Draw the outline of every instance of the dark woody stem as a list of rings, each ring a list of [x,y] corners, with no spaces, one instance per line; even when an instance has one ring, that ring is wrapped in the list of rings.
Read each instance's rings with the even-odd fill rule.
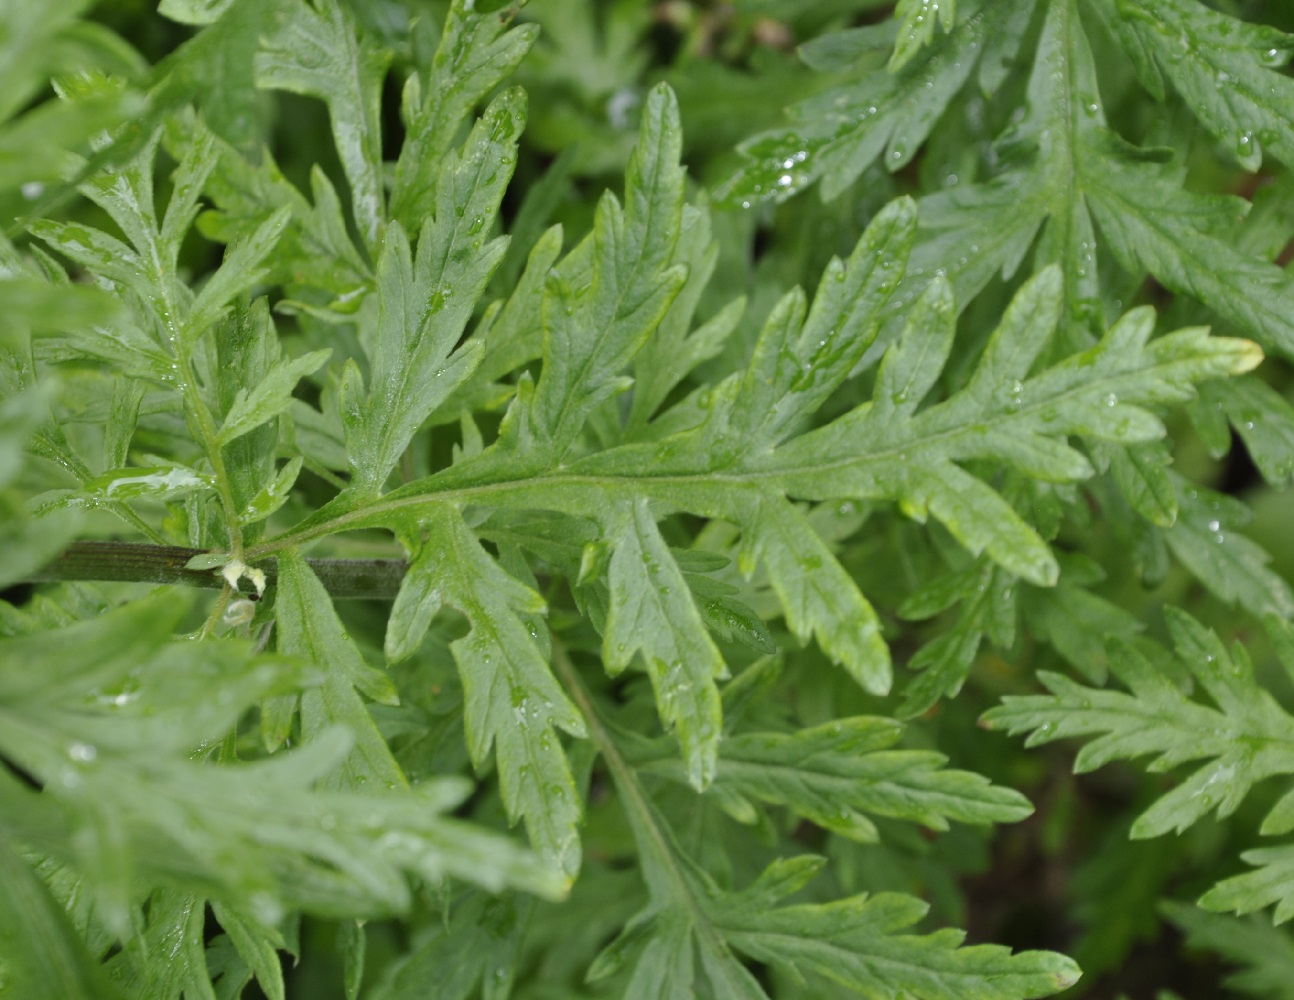
[[[113,541],[83,541],[71,544],[61,555],[30,576],[27,582],[82,581],[148,582],[220,589],[225,581],[215,569],[191,570],[184,567],[194,557],[205,550]],[[308,559],[308,563],[333,598],[393,599],[408,568],[407,561],[396,559]],[[277,561],[268,557],[255,563],[265,574],[272,587],[277,574]]]

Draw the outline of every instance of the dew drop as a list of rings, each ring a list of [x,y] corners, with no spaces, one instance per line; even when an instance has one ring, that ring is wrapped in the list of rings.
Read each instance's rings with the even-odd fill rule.
[[[71,758],[76,761],[88,763],[96,759],[97,755],[97,749],[93,746],[89,744],[78,742],[74,742],[68,748],[68,753]]]

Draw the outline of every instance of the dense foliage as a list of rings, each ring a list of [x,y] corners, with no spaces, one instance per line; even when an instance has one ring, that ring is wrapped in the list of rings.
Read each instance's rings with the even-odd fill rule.
[[[120,0],[0,1],[0,541],[0,997],[36,1000],[752,998],[1294,997],[1294,714],[1294,551],[1282,489],[1294,475],[1294,285],[1283,267],[1294,228],[1294,9],[1244,0],[611,0]]]

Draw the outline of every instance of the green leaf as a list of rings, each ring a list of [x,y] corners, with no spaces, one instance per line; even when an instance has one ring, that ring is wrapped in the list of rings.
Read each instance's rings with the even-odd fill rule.
[[[894,16],[901,19],[897,43],[887,68],[892,72],[902,69],[934,36],[936,22],[945,32],[952,31],[956,16],[956,0],[901,0],[896,4]]]
[[[287,463],[280,469],[271,481],[253,495],[239,515],[242,523],[248,525],[262,521],[271,515],[286,503],[303,465],[303,459],[298,456]]]
[[[40,11],[34,8],[17,6],[5,10],[6,31],[0,61],[0,83],[4,97],[0,99],[0,119],[8,119],[40,89],[42,80],[48,77],[51,64],[51,44],[76,23],[80,14],[90,6],[89,0],[73,0],[53,11]]]
[[[167,631],[176,624],[184,609],[179,602],[167,601],[159,595],[151,599],[132,603],[114,613],[89,621],[72,624],[55,632],[5,639],[0,646],[0,697],[10,700],[35,697],[49,700],[76,690],[89,676],[110,682],[125,675],[131,664],[148,655],[168,640]],[[142,628],[146,622],[156,623],[157,628]]]
[[[265,263],[270,269],[264,280],[283,283],[297,296],[316,288],[332,314],[351,315],[362,303],[372,284],[371,268],[353,244],[336,190],[320,168],[312,169],[310,176],[313,205],[283,174],[267,151],[255,166],[228,147],[220,147],[220,169],[210,179],[207,191],[219,210],[204,212],[197,220],[198,229],[207,237],[229,244],[246,232],[255,229],[283,205],[291,209],[291,218],[272,256]],[[287,303],[279,303],[280,311],[289,308]]]
[[[373,1000],[418,1000],[425,995],[428,982],[435,982],[439,1000],[467,1000],[482,983],[488,996],[506,996],[517,976],[520,947],[529,925],[532,908],[524,898],[508,895],[495,899],[485,899],[479,893],[455,902],[444,923],[433,924],[422,931],[408,953],[390,969],[373,994]]]
[[[1206,909],[1243,915],[1275,903],[1272,922],[1279,925],[1294,916],[1294,846],[1284,845],[1278,847],[1262,848],[1241,853],[1240,858],[1257,870],[1221,881],[1200,898],[1199,905]]]
[[[1097,243],[1087,199],[1085,164],[1100,161],[1103,120],[1099,98],[1094,57],[1073,4],[1050,3],[1027,85],[1028,110],[1018,126],[1008,127],[996,140],[993,154],[1000,164],[983,184],[955,185],[950,191],[934,193],[922,201],[923,226],[938,233],[914,250],[913,273],[935,273],[944,268],[963,302],[984,288],[996,271],[1009,280],[1020,265],[1041,222],[1046,221],[1038,247],[1036,268],[1050,262],[1061,266],[1063,281],[1061,331],[1067,344],[1082,348],[1101,332],[1107,315],[1096,277]],[[1028,28],[1028,5],[1019,7],[1010,26],[1017,38]],[[1003,56],[1014,57],[1008,45]]]
[[[292,213],[286,205],[272,214],[247,237],[237,239],[227,248],[223,264],[212,276],[198,294],[185,321],[184,336],[191,342],[206,333],[225,313],[233,300],[251,289],[269,273],[261,266],[276,244]]]
[[[130,442],[137,426],[140,406],[144,395],[145,387],[143,383],[131,380],[120,380],[114,383],[110,414],[104,436],[104,458],[103,463],[106,468],[123,467],[128,458]]]
[[[757,496],[739,509],[743,533],[742,566],[748,572],[759,562],[765,568],[793,633],[803,642],[812,635],[834,661],[840,663],[861,686],[875,694],[888,693],[892,678],[889,650],[883,638],[877,613],[831,550],[795,506],[773,493]]]
[[[215,901],[212,906],[214,915],[254,974],[260,987],[269,1000],[286,1000],[286,995],[281,963],[278,952],[286,947],[281,934],[277,930],[262,923],[254,917]]]
[[[1130,642],[1143,629],[1139,619],[1127,609],[1087,588],[1104,577],[1098,566],[1086,559],[1062,561],[1062,572],[1056,588],[1048,590],[1029,589],[1022,596],[1024,618],[1032,635],[1046,642],[1093,683],[1105,683],[1109,661],[1107,639],[1116,638]]]
[[[338,950],[342,953],[344,988],[347,1000],[357,1000],[363,978],[366,953],[367,938],[362,921],[345,921],[339,925],[337,934]]]
[[[140,748],[161,756],[185,753],[201,741],[220,738],[250,705],[267,696],[285,693],[307,678],[298,664],[275,658],[253,659],[245,646],[233,642],[214,644],[201,655],[180,644],[170,644],[167,631],[185,609],[168,607],[157,598],[139,601],[60,631],[67,643],[63,655],[75,655],[94,643],[102,653],[98,661],[76,663],[76,669],[46,667],[47,683],[41,688],[22,675],[19,656],[50,643],[43,632],[6,642],[0,653],[3,670],[0,691],[9,712],[23,711],[39,732],[28,749],[13,750],[39,774],[56,771],[69,757],[68,745],[52,746],[58,738],[88,749],[70,755],[73,760],[94,761],[101,752],[130,752]],[[134,636],[153,620],[163,627],[154,638]],[[222,689],[224,701],[206,697],[212,685]],[[86,689],[96,692],[87,709]],[[43,666],[41,658],[33,657],[33,666]]]
[[[1294,82],[1279,72],[1294,50],[1292,36],[1269,26],[1251,24],[1208,8],[1194,0],[1175,0],[1150,6],[1134,0],[1101,0],[1106,22],[1116,26],[1115,37],[1140,62],[1138,76],[1156,81],[1167,78],[1189,109],[1247,171],[1260,168],[1264,146],[1287,164],[1294,160],[1294,114],[1289,110],[1294,96]]]
[[[15,220],[0,248],[0,586],[0,701],[0,869],[16,859],[19,899],[0,902],[24,955],[0,947],[0,979],[37,955],[37,976],[99,976],[120,994],[170,1000],[287,995],[286,957],[329,996],[506,996],[1016,998],[1064,991],[1078,970],[1061,956],[964,943],[965,877],[1002,880],[982,824],[1025,816],[1024,796],[964,769],[984,742],[964,706],[1028,688],[1030,671],[1073,667],[1048,695],[1003,704],[987,722],[1076,739],[1079,768],[1141,755],[1120,779],[1141,817],[1097,810],[1057,756],[1002,743],[984,773],[1015,776],[1040,812],[1015,840],[1056,866],[1055,916],[1079,928],[1072,952],[1097,980],[1159,932],[1157,898],[1187,861],[1209,907],[1293,914],[1294,749],[1285,675],[1294,676],[1294,601],[1278,486],[1294,469],[1290,371],[1260,354],[1291,355],[1289,253],[1294,184],[1262,158],[1291,159],[1290,27],[1259,4],[1078,0],[746,0],[728,20],[705,4],[502,0],[161,0],[139,18],[90,5],[0,3],[0,209]],[[1280,990],[1284,952],[1270,933],[1245,952],[1211,920],[1262,996]],[[394,603],[347,598],[406,573]],[[1071,829],[1088,830],[1098,857],[1057,846]],[[222,568],[270,586],[215,590]],[[18,980],[9,992],[76,993],[76,987]],[[1154,626],[1148,613],[1167,599],[1190,609]],[[1136,837],[1196,826],[1191,836],[1128,845]],[[708,186],[748,209],[711,212]],[[503,835],[523,820],[534,852]],[[1231,650],[1195,620],[1227,626]],[[822,197],[778,205],[818,181]],[[168,582],[143,595],[141,569]],[[1022,913],[1004,884],[1002,916]]]
[[[314,783],[329,784],[350,751],[351,740],[337,729],[319,735],[306,749],[253,764],[222,767],[191,758],[194,744],[223,737],[254,703],[295,688],[302,678],[299,664],[253,655],[246,643],[170,641],[169,630],[186,610],[173,594],[162,593],[73,624],[0,642],[0,753],[46,790],[39,794],[8,778],[0,783],[9,836],[32,844],[79,871],[110,929],[129,929],[129,915],[123,910],[133,886],[166,883],[182,871],[225,901],[263,915],[292,904],[323,913],[386,911],[408,906],[405,871],[433,880],[451,872],[486,885],[516,884],[548,894],[561,888],[530,856],[500,839],[439,816],[459,803],[465,791],[457,782],[430,782],[398,796],[309,790]],[[186,959],[173,967],[175,974],[206,985],[205,970]],[[176,914],[174,934],[191,933],[201,956],[201,906],[195,931]],[[144,971],[147,977],[170,974],[164,964]],[[285,559],[284,578],[292,579],[294,567]]]
[[[691,992],[756,1000],[769,996],[736,955],[779,968],[797,982],[832,983],[878,998],[876,970],[884,968],[884,991],[897,989],[942,1000],[959,997],[1018,998],[1050,995],[1077,981],[1079,970],[1068,958],[1045,951],[1014,954],[999,946],[959,947],[963,934],[949,929],[925,937],[900,933],[925,915],[926,903],[895,893],[851,897],[830,903],[776,907],[777,902],[801,889],[823,865],[823,859],[806,856],[775,862],[742,891],[724,891],[687,856],[638,785],[630,792],[626,783],[635,781],[617,767],[620,789],[630,800],[629,816],[643,861],[651,901],[595,961],[589,977],[596,980],[616,971],[638,952],[629,988],[630,996],[667,998]]]
[[[1060,288],[1059,273],[1049,268],[1021,289],[991,340],[969,385],[961,393],[899,421],[894,415],[913,412],[921,393],[875,399],[829,424],[792,441],[754,467],[772,473],[783,490],[809,499],[896,497],[908,515],[921,519],[931,512],[973,553],[985,551],[1011,573],[1043,586],[1055,583],[1056,565],[1046,545],[996,493],[952,463],[972,457],[990,457],[1019,466],[1025,474],[1051,481],[1089,476],[1089,463],[1053,435],[1073,433],[1104,440],[1138,442],[1161,436],[1163,425],[1140,405],[1182,398],[1195,380],[1252,368],[1258,353],[1249,342],[1208,339],[1200,330],[1185,330],[1145,345],[1154,318],[1146,311],[1133,311],[1116,324],[1096,348],[1030,378],[1026,372],[1055,324]],[[906,366],[904,341],[917,338],[911,327],[884,363],[877,385],[900,381],[888,373]]]
[[[644,109],[638,143],[628,166],[624,208],[608,193],[599,202],[592,235],[553,272],[543,301],[544,365],[530,405],[530,422],[549,452],[559,458],[572,446],[590,412],[604,400],[627,387],[618,374],[659,324],[686,279],[686,269],[672,263],[682,221],[683,171],[678,165],[681,141],[677,102],[671,90],[662,85],[651,90]]]
[[[1227,603],[1241,603],[1259,613],[1272,613],[1287,617],[1294,614],[1294,595],[1288,583],[1266,566],[1270,558],[1264,550],[1237,531],[1251,519],[1248,509],[1235,499],[1198,487],[1193,487],[1174,477],[1180,512],[1179,519],[1163,537],[1170,551],[1212,592]]]
[[[965,85],[993,33],[1006,31],[1015,42],[1027,26],[1027,5],[987,4],[952,25],[953,4],[940,3],[938,13],[946,32],[917,53],[924,34],[901,34],[890,67],[863,71],[847,83],[828,89],[792,107],[793,126],[754,136],[739,147],[746,162],[718,186],[720,199],[745,205],[769,199],[783,201],[821,178],[824,198],[835,198],[878,158],[888,171],[895,172],[911,162],[950,102]],[[926,0],[902,4],[895,12],[914,24],[923,9],[935,6]],[[875,35],[877,28],[860,29],[856,44]],[[934,11],[921,22],[933,31]],[[811,47],[805,56],[812,62],[816,53]],[[829,38],[815,44],[831,45]]]
[[[223,413],[226,427],[230,426],[230,418],[240,410],[244,419],[256,419],[255,410],[275,410],[274,393],[265,393],[260,388],[273,389],[273,383],[266,384],[277,371],[276,381],[284,382],[279,342],[266,300],[261,298],[247,306],[240,302],[217,329],[215,339],[217,365],[216,412],[212,414],[213,431],[216,413]],[[276,488],[275,459],[280,427],[276,412],[267,412],[264,420],[220,446],[220,458],[228,481],[230,507],[237,512],[243,524],[255,523],[255,511],[272,507],[274,501],[261,495]],[[248,409],[248,386],[259,399],[255,409]],[[244,544],[254,540],[259,529],[243,530]],[[278,400],[286,408],[291,398],[283,399],[292,388],[285,386]]]
[[[148,925],[145,931],[110,964],[131,993],[170,1000],[179,1000],[183,993],[207,1000],[215,1000],[203,947],[205,900],[199,896],[164,890],[155,894],[150,902]],[[165,962],[145,962],[143,956],[161,951],[171,960]]]
[[[777,652],[778,646],[769,633],[765,624],[755,611],[736,595],[740,594],[740,588],[718,580],[685,571],[684,578],[697,604],[697,608],[709,632],[723,642],[739,644],[760,653],[769,654]]]
[[[408,77],[401,104],[408,134],[396,164],[390,214],[410,231],[417,229],[423,219],[440,212],[436,197],[440,164],[448,152],[461,125],[473,106],[516,69],[538,35],[535,24],[521,24],[503,32],[507,20],[492,14],[469,0],[456,0],[451,6],[424,84],[417,74]]]
[[[540,309],[547,277],[561,250],[561,226],[555,226],[543,233],[527,257],[524,270],[511,294],[504,303],[492,302],[474,329],[471,341],[480,344],[480,364],[430,418],[436,424],[459,418],[465,410],[479,408],[496,409],[508,402],[515,394],[515,387],[498,381],[541,355],[543,346],[533,334],[533,324]],[[517,245],[509,242],[510,251]]]
[[[70,258],[104,276],[126,285],[133,285],[143,281],[143,265],[138,255],[123,242],[99,230],[83,226],[57,223],[46,220],[38,220],[29,226],[30,232]]]
[[[353,735],[355,743],[344,764],[328,783],[335,788],[356,788],[371,784],[375,788],[398,789],[408,784],[356,688],[383,704],[397,703],[396,690],[387,675],[367,664],[338,618],[329,595],[305,560],[291,551],[279,557],[278,595],[276,599],[280,650],[303,657],[326,671],[322,687],[304,693],[301,701],[302,735],[308,740],[340,724]]]
[[[87,481],[82,492],[83,498],[95,500],[124,500],[145,499],[159,501],[168,500],[212,489],[211,478],[182,467],[146,467],[110,470]]]
[[[1120,491],[1135,511],[1151,523],[1164,528],[1171,527],[1176,521],[1179,511],[1176,488],[1167,470],[1172,458],[1159,442],[1121,448],[1111,447],[1101,452],[1108,460],[1112,476]],[[1209,389],[1214,385],[1223,383],[1208,383]]]
[[[1166,916],[1185,933],[1187,947],[1216,953],[1241,968],[1228,975],[1223,984],[1231,989],[1267,1000],[1291,1000],[1294,996],[1294,945],[1286,934],[1272,927],[1269,922],[1257,918],[1239,919],[1214,915],[1181,903],[1166,902],[1160,905]]]
[[[0,282],[0,295],[11,315],[5,322],[6,326],[15,317],[21,316],[27,325],[35,329],[62,330],[70,328],[83,329],[98,325],[108,325],[121,320],[121,304],[100,289],[67,284],[55,285],[29,277],[12,277]]]
[[[629,422],[631,428],[644,426],[675,387],[698,365],[718,353],[738,322],[745,305],[744,299],[733,300],[706,323],[692,330],[694,315],[702,295],[714,272],[719,254],[719,243],[711,238],[711,220],[705,206],[684,208],[681,231],[674,258],[688,267],[687,280],[657,328],[634,359],[635,380]]]
[[[1223,818],[1236,810],[1254,784],[1274,774],[1294,773],[1294,729],[1290,717],[1255,680],[1252,665],[1243,647],[1236,645],[1229,652],[1215,635],[1180,610],[1166,613],[1178,656],[1217,707],[1195,702],[1163,675],[1136,647],[1117,639],[1112,646],[1110,670],[1130,692],[1090,689],[1054,673],[1039,674],[1050,695],[1008,696],[982,718],[985,725],[1015,733],[1031,731],[1027,746],[1078,736],[1098,736],[1082,748],[1075,762],[1075,772],[1091,771],[1110,761],[1156,755],[1148,769],[1161,772],[1195,759],[1206,761],[1179,785],[1156,801],[1132,826],[1133,838],[1155,837],[1171,830],[1182,831],[1215,809]]]
[[[51,896],[31,867],[16,853],[6,838],[0,838],[0,933],[6,945],[0,957],[0,977],[6,990],[17,996],[66,998],[70,1000],[117,1000],[122,994],[104,975],[101,967],[89,953],[62,907]],[[12,779],[6,774],[0,781],[8,784]]]
[[[884,969],[885,988],[938,1000],[1046,996],[1072,985],[1081,976],[1077,965],[1062,955],[1041,951],[1012,952],[1000,945],[961,946],[964,934],[949,929],[922,936],[903,933],[924,916],[928,905],[914,898],[894,893],[880,893],[868,898],[857,896],[826,904],[804,904],[773,908],[771,904],[799,888],[816,865],[816,859],[801,858],[774,863],[748,888],[721,901],[713,917],[732,946],[755,960],[786,968],[797,979],[811,973],[815,980],[833,983],[866,995],[876,996],[877,969]]]
[[[1129,270],[1145,269],[1173,291],[1192,296],[1270,347],[1289,355],[1294,352],[1294,287],[1281,269],[1263,259],[1246,256],[1200,226],[1199,219],[1224,210],[1224,200],[1191,194],[1164,181],[1153,168],[1111,158],[1090,175],[1090,203],[1095,217],[1119,262]]]
[[[723,715],[716,681],[727,676],[727,667],[707,631],[683,575],[668,548],[645,501],[634,504],[620,503],[610,508],[603,523],[613,545],[607,576],[611,600],[602,642],[603,661],[613,676],[626,668],[640,652],[654,690],[661,720],[667,729],[673,729],[681,747],[687,780],[698,790],[703,790],[714,778]]]
[[[1201,405],[1207,407],[1211,405],[1221,411],[1243,441],[1248,454],[1265,479],[1273,485],[1285,485],[1294,475],[1294,408],[1273,388],[1256,376],[1209,383],[1201,388]]]
[[[1015,581],[1009,573],[982,558],[962,571],[936,579],[935,583],[909,596],[899,610],[903,617],[916,619],[929,618],[956,604],[961,604],[956,623],[920,649],[909,661],[909,667],[923,672],[905,688],[905,698],[897,713],[902,718],[910,718],[923,714],[943,696],[956,696],[966,681],[986,633],[999,647],[1008,648],[1014,644],[1016,624]]]
[[[581,812],[569,764],[553,729],[559,728],[576,737],[586,735],[583,721],[550,672],[521,613],[539,613],[545,608],[540,596],[500,568],[483,549],[456,509],[446,503],[428,511],[421,525],[426,536],[401,587],[387,640],[387,650],[397,658],[416,647],[441,600],[464,613],[472,627],[467,635],[450,644],[464,686],[464,721],[469,751],[476,766],[482,768],[493,745],[497,757],[501,795],[511,819],[524,818],[535,850],[570,876],[580,865],[580,846],[576,828]]]
[[[263,37],[274,32],[278,21],[287,15],[288,5],[284,0],[166,0],[160,12],[185,23],[207,25],[160,62],[154,71],[155,84],[150,95],[158,109],[179,109],[190,104],[197,106],[203,120],[217,136],[245,152],[254,153],[263,140],[263,113],[261,96],[256,90],[255,57]]]
[[[886,356],[873,400],[772,450],[765,446],[744,457],[747,444],[784,436],[805,407],[825,398],[847,374],[854,354],[824,360],[822,386],[812,380],[803,388],[804,404],[793,398],[778,409],[765,397],[765,408],[725,402],[741,383],[728,382],[716,405],[724,416],[653,443],[622,445],[572,463],[560,474],[476,494],[483,503],[554,507],[593,517],[606,510],[607,496],[655,498],[668,506],[741,524],[751,537],[742,568],[752,569],[758,557],[771,564],[774,583],[789,597],[788,619],[798,634],[819,633],[827,648],[875,692],[888,690],[888,663],[862,596],[839,574],[807,585],[791,582],[792,574],[831,563],[775,499],[778,492],[809,500],[897,499],[905,513],[920,520],[933,512],[972,553],[985,552],[1012,574],[1042,585],[1054,584],[1058,569],[1048,546],[999,494],[955,463],[972,459],[1007,461],[1029,476],[1052,482],[1090,476],[1091,465],[1063,439],[1070,434],[1130,444],[1161,437],[1164,425],[1147,408],[1190,397],[1195,381],[1249,370],[1260,354],[1250,342],[1209,337],[1200,329],[1183,330],[1148,343],[1154,315],[1136,309],[1114,325],[1098,346],[1033,376],[1028,374],[1057,322],[1062,284],[1058,269],[1049,268],[1021,289],[995,332],[966,388],[940,403],[917,409],[944,360],[941,350],[929,354],[917,345],[947,343],[952,311],[942,284],[935,283],[917,320],[943,330],[930,341],[914,322]],[[439,486],[497,481],[507,450],[482,454],[480,473],[469,463],[389,495],[392,512],[433,503]],[[749,381],[757,399],[765,386],[789,388],[803,369],[787,362],[784,386],[773,347],[756,351]],[[885,273],[888,257],[875,253],[910,216],[901,206],[877,219],[857,256]],[[801,329],[793,296],[767,326],[762,343],[780,344]],[[805,329],[844,306],[829,290],[826,307],[811,312]],[[499,449],[515,449],[520,441],[505,423]],[[851,284],[843,267],[826,287]],[[787,535],[773,548],[770,523]],[[734,422],[748,433],[730,434]]]
[[[919,920],[927,907],[917,899],[896,894],[851,897],[833,903],[778,907],[777,902],[804,887],[825,862],[806,856],[772,863],[755,882],[742,891],[725,890],[680,847],[673,832],[641,782],[632,761],[650,748],[591,714],[590,732],[614,779],[638,849],[649,900],[590,967],[588,978],[595,981],[616,973],[633,960],[627,995],[666,998],[690,993],[757,1000],[769,996],[737,955],[779,968],[798,983],[831,981],[874,997],[893,988],[931,997],[1035,997],[1058,991],[1078,979],[1078,969],[1064,957],[1038,951],[1011,956],[1006,948],[987,946],[959,949],[962,934],[945,930],[926,937],[895,934]],[[738,755],[767,763],[767,755],[802,760],[801,775],[788,777],[776,792],[763,783],[761,793],[776,801],[781,793],[800,803],[818,801],[802,782],[811,781],[809,761],[834,748],[854,757],[825,727],[805,744],[764,734],[739,743]],[[884,746],[895,734],[891,723],[860,720],[849,734]],[[581,706],[589,710],[589,696],[568,658],[559,655],[557,662]],[[982,785],[979,779],[953,779],[967,788]],[[876,969],[884,968],[885,985],[877,987]]]
[[[160,14],[178,22],[191,25],[206,25],[218,20],[235,0],[161,0],[158,9]]]
[[[386,214],[382,172],[380,96],[390,54],[357,33],[349,15],[337,0],[316,0],[313,7],[300,0],[286,0],[272,32],[268,32],[255,59],[256,83],[262,87],[286,90],[318,98],[328,104],[337,150],[349,184],[355,222],[364,241],[371,249],[377,246]]]
[[[0,546],[7,555],[0,571],[0,587],[8,587],[28,579],[58,556],[65,546],[74,540],[84,523],[76,510],[64,510],[43,514],[39,520],[39,528],[18,509],[10,509],[0,524]],[[8,505],[8,499],[0,494],[0,508]]]
[[[226,444],[284,412],[290,405],[293,389],[301,378],[318,370],[326,362],[331,350],[314,351],[296,359],[277,362],[251,391],[242,390],[227,413],[219,435],[220,444]]]
[[[73,260],[137,294],[151,314],[155,342],[138,353],[148,353],[160,345],[167,354],[188,350],[224,316],[232,301],[253,287],[267,273],[259,266],[274,247],[290,215],[287,206],[273,212],[251,232],[230,244],[221,267],[213,273],[196,295],[181,282],[178,271],[179,246],[193,216],[203,183],[217,163],[215,144],[208,132],[197,130],[178,169],[171,198],[160,226],[156,218],[152,171],[158,136],[150,138],[136,158],[93,175],[81,190],[105,210],[126,236],[128,242],[87,226],[39,221],[30,225],[30,231]],[[177,375],[167,360],[157,366],[159,381],[174,383]],[[120,335],[128,341],[149,343],[135,333]]]
[[[859,716],[788,733],[760,732],[728,736],[723,743],[713,787],[725,809],[738,816],[734,806],[746,803],[746,814],[754,819],[749,800],[786,807],[795,814],[839,835],[867,843],[879,838],[869,815],[906,819],[936,830],[947,830],[949,819],[969,823],[1014,822],[1032,813],[1032,807],[1019,792],[989,785],[987,779],[968,772],[942,769],[947,759],[934,752],[892,749],[901,734],[901,724],[889,719]],[[627,759],[645,772],[686,780],[679,763],[624,742]]]
[[[724,444],[758,454],[785,439],[803,418],[816,411],[844,381],[876,338],[881,309],[895,288],[911,245],[915,223],[914,205],[903,198],[886,206],[871,223],[845,264],[837,260],[828,265],[807,319],[803,294],[796,290],[783,297],[768,318],[730,410]]]
[[[488,240],[488,231],[511,175],[517,139],[525,121],[524,95],[514,90],[499,96],[476,125],[461,151],[443,161],[436,190],[436,214],[424,223],[415,259],[398,223],[388,227],[378,264],[377,285],[379,312],[371,353],[372,373],[362,417],[362,435],[348,439],[357,487],[371,491],[379,488],[422,423],[480,363],[481,345],[473,340],[453,351],[474,307],[506,248],[505,239]]]
[[[0,573],[0,587],[22,580],[54,558],[80,527],[81,522],[78,512],[67,510],[44,516],[37,526],[14,501],[8,489],[24,468],[24,449],[41,419],[48,396],[48,386],[37,385],[24,391],[14,392],[0,403],[0,509],[5,512],[0,524],[0,543],[6,554]]]

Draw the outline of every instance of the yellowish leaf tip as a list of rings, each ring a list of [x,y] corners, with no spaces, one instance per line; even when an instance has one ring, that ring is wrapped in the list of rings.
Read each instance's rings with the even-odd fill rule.
[[[1236,361],[1232,369],[1233,374],[1242,374],[1253,370],[1264,360],[1264,353],[1261,347],[1253,341],[1238,339],[1239,349],[1236,356]]]

